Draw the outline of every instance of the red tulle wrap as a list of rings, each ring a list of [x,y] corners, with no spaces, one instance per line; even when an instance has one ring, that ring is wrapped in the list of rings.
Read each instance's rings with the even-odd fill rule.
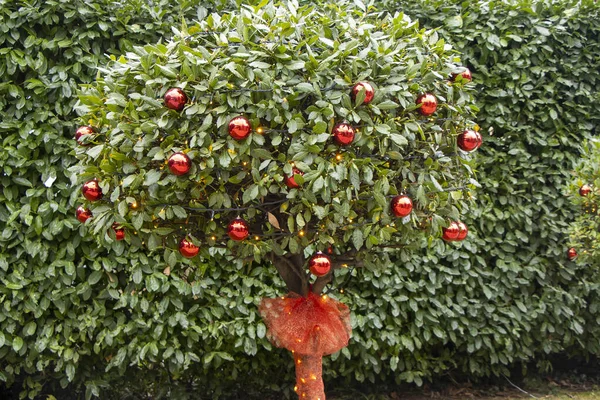
[[[322,356],[331,354],[338,351],[347,345],[351,333],[350,314],[347,306],[325,295],[320,296],[310,292],[306,298],[292,292],[284,297],[272,299],[263,299],[259,307],[259,311],[268,328],[267,336],[275,346],[288,349],[293,352],[296,369],[296,390],[300,400],[325,400],[324,388],[322,378]]]

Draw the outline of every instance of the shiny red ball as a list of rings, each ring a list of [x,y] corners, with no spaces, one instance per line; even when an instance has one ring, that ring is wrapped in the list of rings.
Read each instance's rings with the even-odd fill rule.
[[[235,241],[242,241],[249,236],[249,228],[248,223],[244,220],[240,218],[235,218],[228,226],[228,234],[231,239]]]
[[[339,145],[344,146],[349,145],[353,142],[355,135],[355,130],[350,124],[346,123],[337,123],[334,127],[332,132],[335,140]]]
[[[326,275],[330,271],[331,267],[331,259],[326,255],[321,252],[318,252],[310,258],[308,263],[310,272],[316,276],[320,277]]]
[[[391,207],[393,214],[397,217],[404,217],[408,216],[411,212],[413,207],[413,202],[408,196],[404,195],[400,195],[394,197],[391,202]]]
[[[96,179],[84,183],[82,189],[82,193],[85,198],[90,201],[96,201],[102,198],[103,194],[98,182]]]
[[[362,88],[364,88],[365,93],[365,97],[363,103],[364,104],[368,104],[373,100],[375,93],[374,89],[370,83],[368,82],[358,82],[353,86],[351,94],[354,100]]]
[[[465,71],[459,74],[454,73],[453,75],[452,73],[452,79],[454,81],[458,75],[462,76],[462,78],[468,82],[470,82],[472,79],[472,75],[471,71],[467,68],[466,67]]]
[[[443,228],[443,234],[442,239],[448,241],[452,241],[457,240],[458,237],[460,232],[460,229],[457,223],[458,222],[452,222],[447,228]]]
[[[592,189],[590,185],[586,184],[585,184],[581,186],[579,190],[579,194],[584,197],[591,193]]]
[[[186,258],[192,258],[196,256],[199,252],[200,248],[194,244],[193,243],[193,242],[185,238],[180,241],[179,246],[179,251],[182,256]]]
[[[229,122],[228,129],[230,136],[236,140],[240,140],[244,139],[249,136],[251,130],[251,126],[250,121],[245,116],[239,116],[234,118]]]
[[[125,229],[121,227],[116,223],[112,225],[112,227],[115,233],[115,239],[118,241],[124,240],[125,236]]]
[[[468,227],[462,222],[458,221],[457,224],[459,229],[459,233],[456,239],[457,241],[461,241],[465,239],[467,237],[468,233]]]
[[[293,167],[292,171],[292,175],[286,178],[285,182],[289,189],[295,188],[299,188],[300,186],[295,180],[295,176],[298,175],[304,175],[304,173],[298,169]]]
[[[179,152],[172,154],[169,158],[168,163],[168,167],[171,172],[175,175],[179,176],[184,175],[189,172],[192,164],[190,158],[186,154]]]
[[[84,137],[87,136],[91,135],[95,132],[91,126],[80,126],[76,131],[75,135],[75,139],[79,145],[85,146],[89,144],[85,143],[84,142]]]
[[[416,104],[422,104],[420,108],[418,109],[421,114],[425,116],[430,116],[436,111],[437,107],[437,100],[434,95],[429,93],[425,93],[417,97]]]
[[[569,248],[567,252],[567,255],[568,259],[572,261],[573,260],[578,256],[578,254],[575,248]]]
[[[93,216],[90,210],[83,207],[84,206],[79,206],[76,211],[76,217],[81,223],[85,223],[87,220]]]
[[[481,146],[483,141],[482,136],[479,132],[476,132],[477,136],[478,146],[477,144],[477,148],[478,150]]]
[[[481,136],[479,133],[473,130],[466,130],[457,136],[457,144],[460,149],[466,152],[469,152],[475,150],[480,146],[482,141]]]
[[[184,108],[188,100],[187,96],[183,90],[179,88],[171,88],[165,93],[164,98],[164,105],[168,108],[173,110],[180,111]]]

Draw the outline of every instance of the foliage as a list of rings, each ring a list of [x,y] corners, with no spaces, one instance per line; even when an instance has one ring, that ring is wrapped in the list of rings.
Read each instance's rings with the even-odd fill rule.
[[[475,188],[467,153],[457,152],[456,135],[471,126],[471,98],[462,80],[449,85],[449,78],[459,60],[436,34],[421,33],[410,19],[399,15],[377,19],[329,5],[322,8],[298,7],[292,1],[284,6],[245,7],[240,13],[212,14],[172,43],[138,47],[101,69],[101,78],[82,95],[83,123],[90,123],[96,133],[75,152],[82,161],[73,171],[73,184],[98,179],[107,200],[88,203],[94,217],[86,224],[101,241],[110,245],[116,255],[140,249],[158,264],[163,260],[170,267],[190,267],[231,251],[237,260],[250,258],[259,263],[270,253],[310,255],[331,246],[346,262],[351,251],[365,265],[389,264],[389,255],[400,245],[406,245],[414,236],[436,238],[449,217],[457,220],[467,208],[466,191]],[[158,99],[171,87],[183,88],[191,100],[180,113],[166,108]],[[415,200],[415,212],[400,220],[390,212],[390,198],[404,191]],[[227,239],[226,226],[238,215],[251,223],[251,239],[238,243]],[[195,164],[187,175],[178,177],[165,168],[167,158],[177,152],[184,152]],[[242,114],[248,117],[254,129],[247,139],[235,140],[227,133],[228,122]],[[343,147],[334,142],[331,132],[342,120],[360,129],[351,145]],[[133,286],[123,290],[162,291],[159,284],[135,269],[124,271],[126,281],[133,276]],[[424,117],[418,112],[416,98],[424,91],[438,96],[438,109],[433,117]],[[201,257],[188,261],[176,253],[179,241],[187,236],[201,245]],[[352,84],[366,80],[376,88],[375,98],[367,105],[363,93],[351,99]],[[115,223],[127,229],[126,241],[115,241],[107,234]],[[292,174],[292,164],[305,175],[294,174],[298,189],[286,187],[284,180]],[[294,290],[289,273],[282,270],[289,289]],[[306,275],[302,258],[297,273]]]
[[[451,251],[412,259],[405,265],[410,272],[403,278],[415,305],[416,320],[403,329],[419,339],[419,356],[404,354],[401,358],[410,362],[408,369],[438,371],[454,367],[474,375],[507,374],[509,364],[536,359],[541,368],[549,368],[545,355],[562,352],[589,356],[600,353],[598,277],[589,267],[570,263],[566,257],[568,225],[573,219],[573,208],[564,193],[571,171],[580,158],[580,143],[591,136],[600,119],[598,61],[600,21],[598,4],[591,1],[491,1],[473,2],[433,1],[391,2],[386,5],[415,16],[426,26],[437,28],[440,36],[455,44],[473,75],[478,91],[478,122],[486,134],[478,157],[479,175],[478,207],[468,221],[473,239],[468,243],[470,255]],[[421,326],[432,323],[438,328],[439,340],[420,336]],[[434,306],[420,306],[428,301],[439,303]]]
[[[80,395],[112,391],[114,398],[141,398],[143,393],[174,398],[229,392],[263,396],[271,389],[279,399],[291,380],[292,363],[288,353],[270,348],[255,310],[260,297],[276,295],[274,288],[284,285],[268,267],[237,267],[237,273],[224,273],[222,265],[203,263],[195,267],[203,276],[191,295],[182,289],[181,304],[174,295],[184,283],[179,272],[166,276],[163,263],[157,264],[141,252],[129,251],[120,255],[101,249],[92,237],[82,235],[73,210],[80,202],[80,185],[72,185],[64,170],[73,165],[74,94],[79,84],[94,81],[97,65],[105,63],[105,53],[119,55],[132,49],[132,44],[154,43],[187,17],[190,27],[197,16],[197,3],[147,2],[71,1],[29,2],[30,6],[0,0],[0,71],[3,75],[0,163],[2,167],[0,204],[0,379],[24,385],[31,395],[43,389],[50,394],[53,379]],[[340,382],[394,380],[420,382],[448,371],[461,371],[477,376],[506,372],[509,365],[560,351],[599,354],[597,283],[586,280],[589,267],[566,262],[566,227],[573,217],[569,199],[561,195],[571,169],[579,157],[579,144],[598,123],[598,6],[590,1],[574,2],[403,2],[400,9],[420,20],[458,48],[473,72],[481,110],[477,120],[487,133],[480,158],[478,209],[472,211],[469,241],[448,246],[436,238],[432,249],[404,254],[398,261],[400,267],[347,270],[352,277],[340,298],[354,310],[354,335],[349,348],[325,362],[326,379],[338,378]],[[137,302],[124,291],[127,303],[116,304],[123,294],[106,283],[120,277],[113,271],[138,269],[165,290]],[[175,363],[149,363],[149,358],[161,356]],[[127,365],[124,378],[118,376],[123,367],[106,370],[107,365]]]

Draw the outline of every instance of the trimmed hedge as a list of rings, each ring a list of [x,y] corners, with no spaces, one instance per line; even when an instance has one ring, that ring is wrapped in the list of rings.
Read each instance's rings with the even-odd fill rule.
[[[389,3],[416,17],[462,51],[479,90],[480,124],[486,133],[480,159],[478,202],[481,206],[472,215],[470,239],[457,247],[435,240],[421,252],[407,253],[398,262],[402,267],[355,271],[341,298],[354,310],[354,336],[348,349],[325,361],[325,380],[337,377],[342,381],[410,381],[418,383],[455,369],[476,376],[505,373],[518,362],[536,360],[546,368],[545,355],[560,353],[599,355],[599,307],[589,300],[598,297],[598,277],[586,275],[587,267],[566,262],[566,229],[574,211],[562,190],[580,153],[579,142],[590,136],[600,117],[599,102],[600,7],[593,2],[462,2],[454,0]],[[0,75],[7,77],[0,88],[2,106],[0,164],[2,168],[0,200],[0,380],[20,383],[31,396],[43,389],[52,393],[55,380],[73,391],[138,398],[144,393],[175,398],[208,396],[217,397],[222,393],[262,393],[292,389],[292,361],[286,351],[273,350],[263,337],[256,307],[259,297],[275,295],[274,288],[284,286],[265,268],[239,268],[235,277],[224,274],[218,265],[202,265],[198,307],[172,312],[179,306],[160,300],[139,304],[146,318],[128,321],[129,305],[108,316],[100,305],[120,293],[92,296],[95,279],[90,270],[99,266],[108,272],[132,261],[151,272],[160,268],[141,254],[109,254],[81,234],[74,216],[80,189],[72,186],[64,171],[73,164],[74,94],[79,84],[92,81],[105,53],[119,54],[135,43],[151,43],[180,25],[181,18],[195,19],[198,3],[186,3],[179,8],[164,0],[150,7],[137,3],[42,1],[26,7],[3,1],[0,10]],[[142,350],[157,355],[172,351],[177,363],[149,363],[140,355],[120,351],[132,341],[163,335],[155,322],[164,319],[170,327],[199,318],[210,321],[196,334],[203,340],[203,349],[186,347],[187,339],[174,330],[163,340]],[[95,342],[109,343],[110,350],[96,351]],[[121,366],[106,371],[107,364]]]

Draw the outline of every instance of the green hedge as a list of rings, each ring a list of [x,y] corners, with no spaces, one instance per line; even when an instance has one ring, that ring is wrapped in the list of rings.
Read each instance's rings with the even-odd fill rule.
[[[599,354],[600,329],[598,303],[598,277],[587,274],[588,267],[566,262],[567,228],[574,211],[563,189],[580,154],[579,143],[590,135],[599,118],[600,23],[599,6],[589,0],[581,2],[451,2],[426,1],[388,4],[417,17],[464,53],[463,59],[471,68],[479,91],[480,121],[484,135],[478,179],[484,187],[477,192],[480,208],[472,212],[470,239],[456,249],[437,240],[420,252],[404,255],[395,268],[356,270],[340,298],[353,309],[355,331],[349,348],[325,362],[325,380],[362,381],[421,381],[455,370],[478,376],[505,373],[517,362],[536,359],[544,368],[546,355],[564,352],[587,355]],[[161,267],[149,264],[144,254],[109,254],[81,233],[73,211],[79,203],[79,186],[73,187],[64,170],[73,164],[74,94],[80,84],[92,81],[107,52],[118,55],[135,43],[151,43],[180,25],[181,18],[196,19],[198,2],[181,4],[181,9],[164,0],[149,7],[133,1],[124,3],[71,1],[35,2],[30,7],[0,0],[0,75],[6,78],[1,85],[0,162],[2,168],[0,200],[0,380],[22,384],[31,396],[43,388],[52,393],[52,381],[87,394],[118,392],[115,398],[139,397],[138,393],[167,394],[174,398],[224,392],[262,393],[292,389],[292,362],[286,351],[273,350],[263,337],[256,307],[260,297],[274,295],[274,288],[284,286],[266,268],[239,268],[235,277],[223,273],[218,265],[203,265],[204,279],[198,283],[198,306],[178,311],[178,304],[159,300],[137,304],[144,317],[130,321],[129,304],[121,307],[109,292],[98,297],[96,276],[90,272],[99,265],[107,271],[136,262],[147,274]],[[125,354],[124,346],[143,339],[149,345],[142,351],[157,355],[173,351],[175,363],[149,363],[139,354]],[[175,325],[202,320],[203,329],[186,337],[178,332]],[[165,320],[169,335],[162,333],[160,320]],[[164,338],[152,345],[148,339],[155,335]],[[105,369],[120,363],[122,368]],[[124,378],[118,377],[127,364]]]

